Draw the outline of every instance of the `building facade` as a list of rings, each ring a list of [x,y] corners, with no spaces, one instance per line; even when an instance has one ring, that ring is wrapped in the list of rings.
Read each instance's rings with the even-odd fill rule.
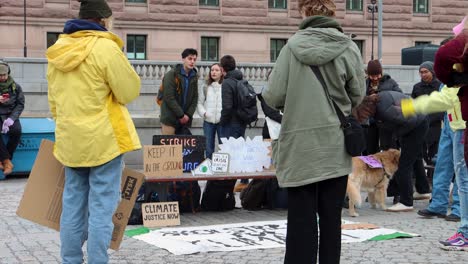
[[[282,47],[290,36],[296,31],[301,19],[297,6],[297,0],[107,0],[114,12],[113,31],[124,39],[126,52],[129,59],[140,60],[179,61],[182,49],[192,46],[200,51],[199,58],[203,61],[217,61],[225,54],[232,54],[239,62],[254,63],[265,63],[274,62]],[[383,5],[383,36],[382,47],[384,64],[401,64],[401,49],[422,44],[438,44],[444,39],[452,35],[451,28],[462,20],[468,10],[468,0],[384,0]],[[0,57],[20,57],[43,58],[47,47],[54,43],[61,31],[66,20],[78,16],[79,2],[75,0],[0,0],[0,34],[2,41],[0,48]],[[374,0],[336,0],[337,18],[342,25],[345,33],[350,35],[361,49],[364,61],[370,60],[372,49],[377,58],[377,5]],[[374,25],[374,41],[372,41],[372,25]]]

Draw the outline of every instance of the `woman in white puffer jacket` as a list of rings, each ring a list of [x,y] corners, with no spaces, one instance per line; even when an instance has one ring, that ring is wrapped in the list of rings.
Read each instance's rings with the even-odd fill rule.
[[[199,88],[197,112],[204,120],[203,128],[206,139],[206,158],[211,158],[215,148],[215,138],[217,133],[219,142],[220,144],[219,137],[220,127],[219,123],[221,115],[222,104],[221,91],[221,84],[223,77],[221,68],[219,64],[215,62],[210,69],[210,73],[207,78],[206,84],[203,88]]]

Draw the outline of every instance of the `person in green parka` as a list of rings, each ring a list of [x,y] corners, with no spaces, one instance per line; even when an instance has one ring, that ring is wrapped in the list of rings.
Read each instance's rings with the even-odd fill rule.
[[[365,101],[360,105],[365,93],[365,81],[363,65],[359,49],[349,37],[343,33],[341,26],[334,18],[336,7],[332,0],[298,0],[299,10],[304,19],[297,31],[283,48],[271,73],[268,85],[261,94],[269,106],[284,111],[279,139],[273,143],[273,153],[279,185],[288,189],[288,218],[285,260],[287,264],[317,263],[317,253],[320,263],[339,263],[341,246],[341,213],[347,185],[347,175],[351,173],[351,156],[345,151],[344,136],[337,115],[321,84],[309,66],[316,65],[324,77],[330,95],[347,116],[353,111],[360,121],[364,120],[360,107],[365,105]],[[317,221],[320,228],[320,238],[318,238]],[[374,95],[370,100],[379,100]]]

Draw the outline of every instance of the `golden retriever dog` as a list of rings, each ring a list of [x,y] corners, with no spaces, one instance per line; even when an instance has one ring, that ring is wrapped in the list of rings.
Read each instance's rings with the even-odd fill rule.
[[[386,208],[385,201],[388,184],[393,175],[398,169],[400,155],[400,151],[395,149],[389,149],[389,150],[371,155],[383,165],[383,168],[370,168],[367,164],[357,157],[352,157],[352,173],[348,176],[347,194],[349,198],[349,215],[353,217],[360,216],[355,210],[355,205],[360,206],[362,201],[361,194],[361,190],[368,192],[368,200],[373,208],[376,208],[376,204],[380,205],[381,209],[385,210]]]

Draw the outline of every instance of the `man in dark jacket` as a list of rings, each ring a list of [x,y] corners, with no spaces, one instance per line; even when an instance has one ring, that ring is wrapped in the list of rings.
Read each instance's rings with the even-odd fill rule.
[[[22,130],[19,118],[24,108],[25,100],[21,86],[13,80],[13,79],[10,75],[10,69],[7,63],[0,62],[0,116],[2,124],[2,134],[7,134],[9,138],[7,145],[0,139],[0,170],[3,170],[5,176],[11,173],[14,167],[11,161],[14,152],[19,144]]]
[[[402,92],[396,81],[392,79],[389,75],[383,74],[382,65],[378,60],[372,60],[368,62],[367,72],[368,78],[366,81],[366,95],[370,95],[375,94],[381,91],[391,91]],[[385,150],[391,148],[397,148],[397,144],[394,136],[392,132],[381,127],[377,121],[370,117],[367,129],[367,149],[366,154],[370,155],[378,152],[381,150]]]
[[[190,127],[197,105],[198,97],[198,77],[195,65],[198,54],[195,49],[188,48],[183,51],[181,55],[183,64],[178,64],[163,76],[163,98],[161,106],[161,114],[160,118],[162,133],[164,135],[182,134],[185,128]]]
[[[429,121],[429,131],[425,140],[423,148],[423,156],[427,164],[433,164],[432,160],[437,153],[438,149],[438,140],[440,136],[441,132],[441,127],[444,113],[437,113],[428,115]],[[420,65],[419,72],[421,77],[421,81],[414,85],[411,97],[415,98],[422,95],[428,95],[435,91],[438,91],[441,86],[441,82],[436,78],[433,69],[433,63],[429,61],[425,61]]]
[[[418,115],[408,119],[404,118],[401,112],[400,103],[401,99],[410,97],[400,92],[390,91],[383,91],[378,93],[380,100],[377,104],[376,111],[374,118],[378,121],[381,121],[384,128],[395,132],[400,139],[401,153],[398,169],[394,175],[397,185],[398,193],[400,196],[400,201],[386,210],[391,212],[408,211],[413,211],[413,192],[412,173],[417,177],[425,180],[418,180],[421,184],[425,183],[429,189],[424,169],[422,159],[422,146],[428,130],[428,121],[425,115]]]
[[[245,137],[246,124],[242,122],[236,113],[237,105],[236,96],[238,92],[237,89],[237,82],[243,80],[243,75],[241,71],[236,69],[236,62],[233,56],[229,55],[226,55],[221,58],[220,63],[221,66],[225,75],[222,85],[222,106],[220,122],[221,129],[220,134],[220,138],[227,138],[232,137],[234,138]],[[240,184],[235,187],[234,191],[239,192],[247,186],[248,180],[243,179]]]

